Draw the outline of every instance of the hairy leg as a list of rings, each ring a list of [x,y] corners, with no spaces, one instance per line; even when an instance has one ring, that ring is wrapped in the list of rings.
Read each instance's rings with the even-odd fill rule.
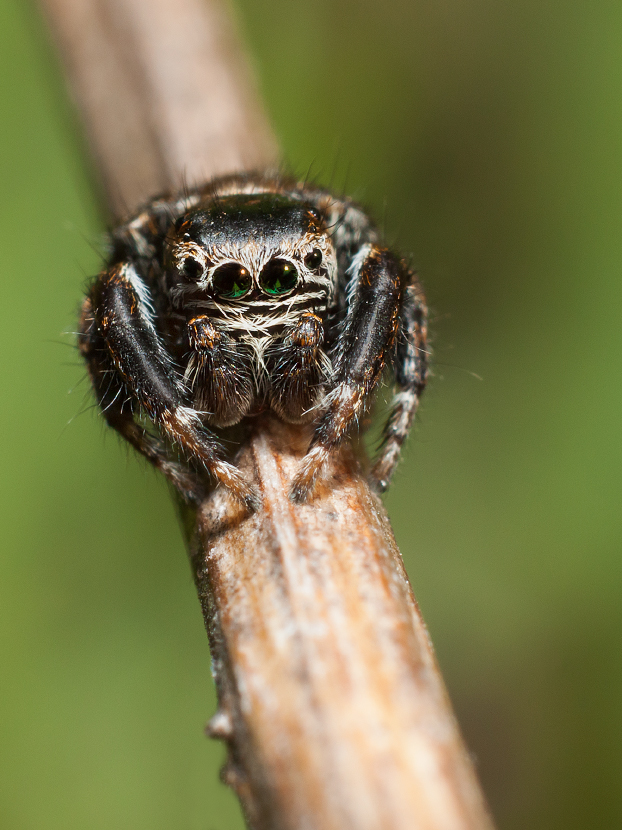
[[[372,485],[381,492],[387,489],[399,458],[401,448],[407,436],[416,412],[421,395],[426,385],[428,365],[427,336],[427,310],[420,285],[413,273],[410,284],[406,290],[400,314],[394,368],[396,384],[396,390],[393,397],[391,413],[384,428],[382,447],[371,472]]]
[[[222,459],[222,449],[215,437],[202,426],[199,414],[184,403],[183,380],[175,368],[158,335],[148,289],[133,263],[125,262],[113,266],[99,276],[90,293],[88,311],[92,320],[83,324],[89,327],[91,340],[103,342],[107,356],[120,384],[127,390],[133,402],[141,408],[170,441],[178,445],[184,454],[202,466],[250,509],[256,509],[259,502],[258,494],[235,467]],[[147,439],[141,441],[139,435],[126,421],[116,419],[132,444],[147,457],[153,453]],[[172,473],[162,460],[157,466],[175,483],[175,467]]]
[[[284,337],[270,348],[265,355],[266,370],[270,378],[270,406],[284,420],[291,423],[302,423],[313,418],[313,409],[324,385],[330,377],[331,371],[330,363],[321,348],[324,341],[324,329],[321,318],[311,312],[306,312],[285,333]]]
[[[394,344],[402,295],[402,286],[407,274],[402,263],[386,249],[372,244],[362,246],[351,266],[352,281],[348,291],[349,301],[344,327],[338,341],[334,357],[335,375],[332,388],[326,398],[324,412],[320,420],[310,447],[294,480],[291,495],[296,502],[304,501],[312,488],[329,454],[341,441],[363,412],[369,397],[382,373]]]

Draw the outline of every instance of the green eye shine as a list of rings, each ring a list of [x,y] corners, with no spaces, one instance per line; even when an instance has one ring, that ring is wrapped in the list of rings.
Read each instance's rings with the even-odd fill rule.
[[[264,268],[260,277],[260,287],[266,293],[272,295],[277,295],[284,294],[292,290],[296,285],[298,281],[298,272],[295,266],[287,260],[279,259],[273,259]]]
[[[223,265],[214,272],[212,279],[212,283],[214,292],[217,296],[228,299],[236,299],[246,295],[252,286],[252,279],[250,273],[240,264],[231,262]]]

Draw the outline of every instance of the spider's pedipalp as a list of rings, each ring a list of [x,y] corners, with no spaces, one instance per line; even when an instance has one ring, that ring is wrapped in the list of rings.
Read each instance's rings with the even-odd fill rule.
[[[197,315],[188,322],[188,333],[191,350],[185,374],[186,385],[192,390],[193,406],[206,416],[207,421],[221,427],[237,423],[248,411],[252,403],[252,357],[245,345],[237,342],[225,332],[218,329],[211,321],[208,315]]]
[[[328,359],[321,348],[325,338],[324,326],[320,317],[312,312],[304,312],[295,323],[288,328],[282,338],[271,343],[266,351],[265,358],[266,369],[271,379],[270,396],[270,407],[281,417],[288,422],[307,422],[314,418],[314,408],[332,371]]]

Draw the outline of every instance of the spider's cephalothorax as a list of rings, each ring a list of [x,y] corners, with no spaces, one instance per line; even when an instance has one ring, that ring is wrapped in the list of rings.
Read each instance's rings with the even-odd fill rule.
[[[403,261],[379,243],[377,231],[359,207],[326,191],[275,176],[239,175],[220,179],[176,198],[159,198],[112,234],[112,251],[107,267],[94,282],[82,307],[80,343],[99,403],[108,422],[168,477],[187,500],[196,502],[203,497],[202,468],[253,509],[259,503],[254,489],[225,457],[217,431],[270,409],[286,422],[315,422],[315,434],[292,487],[292,497],[300,502],[308,495],[327,457],[362,414],[385,367],[392,367],[397,387],[380,454],[371,473],[378,489],[387,487],[426,381],[426,306],[419,283]],[[141,412],[157,427],[157,435],[139,418]],[[181,452],[181,459],[172,452],[173,443]]]

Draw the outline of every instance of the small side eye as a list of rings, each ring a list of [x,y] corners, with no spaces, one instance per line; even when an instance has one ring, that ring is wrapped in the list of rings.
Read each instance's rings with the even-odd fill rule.
[[[265,292],[272,295],[278,295],[286,293],[292,290],[296,285],[298,281],[298,272],[295,266],[287,260],[279,259],[273,259],[266,265],[261,273],[259,281],[261,289]]]
[[[242,265],[232,262],[223,265],[216,269],[212,278],[212,282],[214,293],[218,296],[228,299],[236,299],[241,297],[248,293],[252,286],[252,279],[250,273]]]
[[[322,264],[323,258],[322,252],[316,248],[310,253],[306,256],[304,260],[306,267],[310,270],[317,270],[320,266]]]
[[[199,261],[191,256],[185,257],[185,259],[181,268],[183,275],[189,280],[197,281],[203,276],[203,267]]]

